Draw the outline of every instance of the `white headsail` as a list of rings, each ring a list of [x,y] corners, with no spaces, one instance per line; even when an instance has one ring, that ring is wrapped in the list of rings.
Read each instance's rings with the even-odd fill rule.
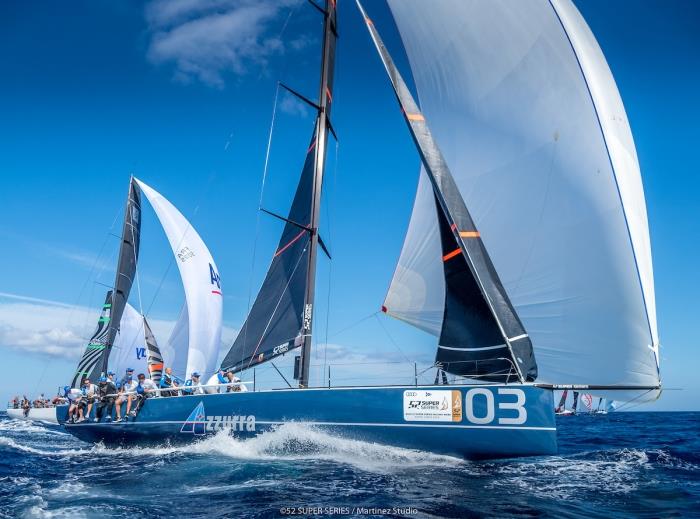
[[[659,385],[657,333],[652,265],[645,201],[633,139],[615,82],[594,36],[570,0],[477,1],[459,0],[388,0],[411,65],[423,113],[453,175],[508,294],[533,343],[539,373],[538,382],[560,384],[626,385],[651,387]],[[442,321],[436,301],[445,300],[436,213],[429,183],[422,172],[416,201],[402,253],[385,302],[387,313],[438,335]]]
[[[175,325],[169,337],[167,342],[161,349],[162,355],[167,366],[171,367],[175,375],[181,378],[186,377],[187,369],[188,348],[189,338],[189,318],[187,310],[187,303],[185,303],[182,308]]]
[[[142,191],[154,209],[165,231],[175,256],[183,283],[186,300],[188,347],[185,375],[189,376],[193,371],[209,374],[215,370],[219,352],[222,322],[222,294],[217,267],[208,249],[196,231],[179,211],[164,197],[144,183],[137,180]],[[164,360],[168,364],[167,348],[164,348]]]
[[[145,333],[142,315],[132,306],[127,302],[119,326],[119,332],[112,348],[108,363],[110,370],[115,372],[118,378],[124,375],[126,369],[131,368],[135,370],[134,376],[140,373],[148,374],[147,350],[145,343]]]

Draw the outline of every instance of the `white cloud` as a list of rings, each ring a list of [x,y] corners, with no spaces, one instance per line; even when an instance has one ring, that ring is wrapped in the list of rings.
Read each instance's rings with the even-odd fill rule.
[[[272,23],[284,9],[300,1],[294,0],[153,0],[146,8],[146,18],[150,27],[151,37],[147,57],[154,64],[175,64],[175,79],[186,82],[196,79],[212,86],[221,88],[224,84],[223,74],[227,71],[243,75],[251,65],[264,66],[272,55],[283,53],[285,47],[278,32],[272,31]],[[289,47],[296,50],[304,45],[305,40],[298,39],[290,43]]]
[[[99,314],[99,307],[93,308],[81,306],[73,306],[53,301],[0,292],[0,348],[7,348],[32,354],[78,361],[84,350],[87,342],[94,330]],[[175,324],[175,320],[153,319],[148,318],[149,323],[158,341],[165,344]],[[222,332],[222,348],[229,347],[238,331],[234,328],[224,326]]]
[[[279,104],[279,107],[281,111],[290,115],[304,117],[309,114],[309,106],[291,94],[286,92],[285,92]]]

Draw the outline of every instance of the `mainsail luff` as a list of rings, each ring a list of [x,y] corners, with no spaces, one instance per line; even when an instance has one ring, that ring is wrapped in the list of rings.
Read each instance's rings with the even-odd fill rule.
[[[103,373],[107,371],[108,362],[111,348],[117,335],[124,310],[127,303],[136,272],[140,243],[141,213],[141,205],[140,190],[132,176],[131,178],[122,231],[120,248],[114,286],[112,293],[111,310],[108,332],[99,370]]]
[[[509,355],[497,355],[498,360],[504,360],[512,365],[520,381],[534,381],[538,374],[531,341],[509,299],[488,254],[478,231],[444,159],[417,105],[372,22],[358,0],[357,4],[384,65],[425,168],[433,186],[436,202],[458,248],[442,257],[444,262],[460,254],[465,259],[496,324]],[[494,367],[492,363],[488,363],[484,372],[480,372],[476,363],[476,371],[466,373],[448,362],[448,371],[462,375],[468,374],[486,380],[508,380],[509,373],[503,374],[499,368],[496,373],[491,371]],[[482,351],[500,348],[503,344],[493,344],[493,334],[488,328],[488,324],[484,322],[484,342],[474,349],[482,359]],[[441,344],[448,326],[443,321],[443,332],[441,336]],[[448,352],[454,348],[443,346]],[[443,248],[446,236],[443,232]],[[462,346],[464,352],[470,351]]]

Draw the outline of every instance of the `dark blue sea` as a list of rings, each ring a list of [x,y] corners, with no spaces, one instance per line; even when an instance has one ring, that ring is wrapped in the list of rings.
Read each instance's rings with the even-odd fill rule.
[[[205,517],[210,518],[281,517],[297,510],[303,516],[365,517],[601,517],[700,517],[700,413],[618,413],[608,415],[559,417],[560,455],[536,458],[475,462],[339,438],[293,423],[252,440],[241,441],[222,435],[185,447],[109,449],[80,442],[57,427],[14,421],[0,414],[0,517]]]

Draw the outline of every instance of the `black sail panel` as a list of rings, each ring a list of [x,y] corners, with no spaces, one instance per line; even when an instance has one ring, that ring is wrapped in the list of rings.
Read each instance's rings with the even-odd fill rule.
[[[163,358],[154,335],[145,316],[143,318],[145,341],[147,352],[147,361],[149,376],[155,383],[159,383],[161,378],[164,367],[164,363]]]
[[[442,257],[445,280],[445,299],[443,323],[435,361],[447,372],[458,375],[488,381],[502,381],[515,374],[503,336],[492,314],[491,310],[482,296],[480,288],[443,214],[436,202],[442,247]]]
[[[222,368],[239,371],[273,358],[301,345],[303,338],[302,329],[309,254],[310,231],[309,226],[311,217],[315,154],[314,149],[316,140],[314,131],[307,153],[300,179],[280,241],[260,290],[247,318],[231,349],[222,362]]]
[[[507,348],[504,357],[508,358],[521,381],[533,381],[537,376],[537,367],[531,342],[507,295],[451,173],[436,142],[433,138],[425,119],[394,63],[372,22],[358,3],[366,24],[387,72],[422,161],[432,185],[440,213],[448,225],[456,246],[454,253],[462,255],[479,289],[480,296],[488,307],[494,322]],[[462,341],[462,356],[470,357],[467,337],[459,339],[453,335],[453,330],[459,330],[459,324],[449,322],[453,317],[463,319],[470,309],[464,305],[461,310],[446,312],[447,319],[443,322],[443,329],[450,341]],[[484,378],[494,373],[488,371],[492,366],[479,364],[479,371],[471,374]],[[489,343],[492,339],[492,330],[481,327],[486,336],[478,342]],[[474,360],[480,360],[484,350],[474,350]],[[464,297],[459,300],[450,300],[451,305],[464,303]]]
[[[109,333],[109,327],[112,311],[112,291],[108,291],[105,300],[100,316],[98,320],[97,327],[90,339],[71,382],[71,387],[75,388],[79,388],[85,378],[89,378],[91,381],[99,377],[102,370],[102,366],[104,362],[103,358],[107,356],[107,351],[106,347]]]
[[[130,185],[123,226],[116,274],[111,304],[111,316],[105,350],[100,368],[101,373],[106,371],[110,351],[118,332],[122,316],[135,278],[140,244],[141,220],[141,194],[140,189],[132,177]]]

